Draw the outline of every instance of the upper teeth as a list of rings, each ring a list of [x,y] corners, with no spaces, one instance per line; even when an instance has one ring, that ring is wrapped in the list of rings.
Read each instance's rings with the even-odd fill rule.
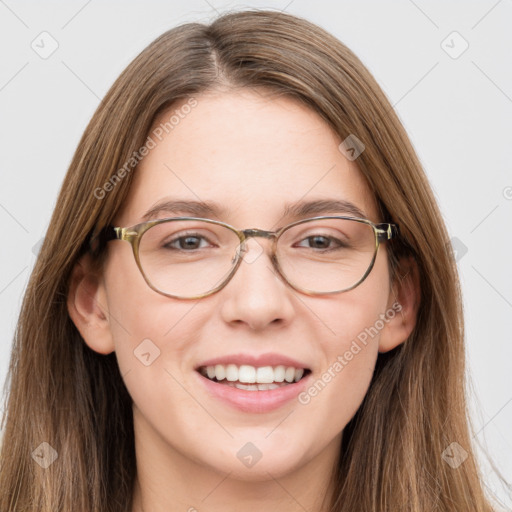
[[[209,366],[201,368],[202,373],[207,375],[211,379],[215,378],[219,381],[226,379],[233,382],[238,381],[244,383],[266,383],[281,382],[285,381],[290,383],[299,381],[303,377],[304,369],[297,369],[293,367],[286,367],[282,365],[274,367],[270,366],[258,367],[247,365],[238,366],[234,364],[228,364],[226,365],[218,364],[214,366]]]

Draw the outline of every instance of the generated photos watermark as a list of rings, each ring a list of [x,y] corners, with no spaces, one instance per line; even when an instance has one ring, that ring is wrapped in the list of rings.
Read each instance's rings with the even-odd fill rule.
[[[156,147],[157,143],[156,139],[161,142],[165,134],[169,134],[192,110],[198,103],[194,97],[190,97],[187,101],[180,109],[175,109],[166,122],[160,123],[151,133],[147,138],[145,143],[138,150],[133,152],[132,156],[100,187],[97,187],[94,191],[94,196],[99,200],[103,199],[108,192],[112,191],[119,182],[136,167],[143,158],[148,155],[150,151]]]
[[[349,363],[362,349],[365,346],[383,329],[386,324],[396,316],[396,314],[402,310],[402,305],[396,301],[391,308],[387,309],[385,313],[381,313],[372,326],[366,328],[358,334],[356,338],[352,341],[350,348],[341,355],[338,355],[336,360],[327,368],[319,378],[304,391],[298,395],[298,400],[301,404],[306,405],[310,403],[312,398],[318,395]]]

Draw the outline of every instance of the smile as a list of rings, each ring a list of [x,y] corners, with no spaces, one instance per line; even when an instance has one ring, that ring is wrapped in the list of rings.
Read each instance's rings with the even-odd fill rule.
[[[239,354],[205,361],[195,368],[194,374],[198,380],[198,389],[203,389],[209,400],[222,405],[246,413],[267,413],[281,408],[297,399],[298,395],[306,389],[312,377],[312,370],[306,367],[303,363],[281,355],[273,354],[266,354],[258,357]]]
[[[200,367],[198,371],[205,377],[214,382],[247,391],[264,391],[277,389],[299,381],[311,371],[309,369],[299,368],[284,365],[255,367],[250,365],[220,364],[207,366]]]

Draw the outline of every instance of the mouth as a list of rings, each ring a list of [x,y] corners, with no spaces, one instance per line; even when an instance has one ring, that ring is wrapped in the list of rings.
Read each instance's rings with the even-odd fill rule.
[[[247,391],[266,391],[273,390],[288,386],[298,382],[307,377],[312,371],[307,368],[298,368],[291,366],[278,365],[276,366],[262,366],[258,367],[249,365],[221,364],[207,366],[202,366],[197,369],[198,373],[207,379],[215,383]]]

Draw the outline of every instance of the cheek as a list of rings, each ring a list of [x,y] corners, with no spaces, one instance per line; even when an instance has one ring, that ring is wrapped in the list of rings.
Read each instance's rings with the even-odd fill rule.
[[[149,288],[144,280],[134,276],[130,279],[114,277],[113,273],[107,283],[111,330],[114,340],[116,356],[122,377],[137,410],[141,413],[138,417],[145,430],[150,425],[159,425],[161,432],[174,433],[181,437],[195,425],[200,424],[199,417],[204,423],[204,412],[193,399],[183,378],[184,370],[187,364],[187,351],[195,342],[195,334],[201,331],[194,314],[195,302],[179,301],[160,295]],[[124,276],[119,265],[116,276]]]
[[[322,436],[328,438],[335,435],[341,431],[355,414],[366,394],[371,381],[378,353],[378,344],[379,336],[378,332],[371,330],[379,313],[377,308],[362,312],[354,306],[345,310],[333,327],[337,334],[335,339],[324,338],[322,345],[324,364],[314,376],[310,384],[299,397],[299,403],[307,410],[307,414],[316,418],[317,423],[322,429]]]
[[[324,436],[328,432],[333,435],[342,430],[356,412],[368,390],[373,374],[378,354],[379,338],[388,318],[386,308],[389,295],[389,286],[386,259],[377,260],[373,271],[361,285],[346,293],[325,300],[320,307],[311,305],[311,308],[318,312],[327,327],[318,344],[318,348],[322,355],[322,367],[317,371],[311,384],[299,398],[299,402],[307,409],[312,416],[319,419],[319,424],[324,427]]]
[[[371,380],[378,350],[369,344],[358,346],[352,343],[352,338],[343,336],[325,351],[326,363],[319,372],[312,376],[310,384],[298,397],[296,420],[297,435],[295,437],[305,439],[304,451],[310,456],[323,448],[340,434],[356,413],[366,394]],[[304,424],[308,425],[308,431],[307,435],[302,429]],[[312,446],[307,446],[309,439]]]
[[[146,283],[136,265],[128,244],[112,256],[105,272],[110,328],[114,341],[116,354],[122,375],[132,372],[142,380],[156,379],[154,373],[170,366],[175,366],[183,361],[182,353],[191,342],[191,334],[199,331],[194,324],[193,310],[196,305],[196,301],[181,301],[166,297],[152,290]]]

